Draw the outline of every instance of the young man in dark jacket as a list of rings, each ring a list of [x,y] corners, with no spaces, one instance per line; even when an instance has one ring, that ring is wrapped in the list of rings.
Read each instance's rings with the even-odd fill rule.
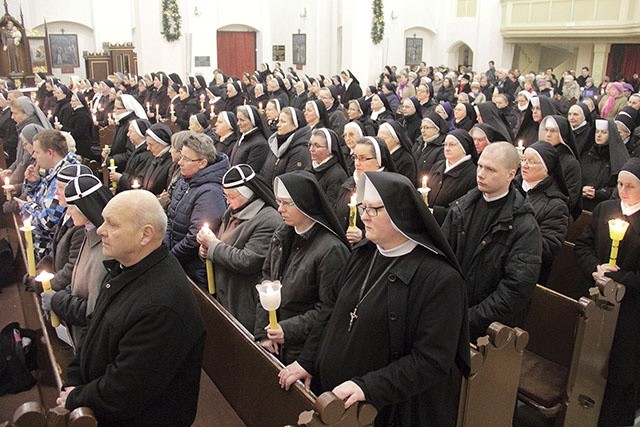
[[[518,326],[523,322],[533,289],[539,274],[541,259],[541,234],[535,219],[533,209],[520,187],[511,184],[519,165],[519,156],[514,146],[506,142],[496,142],[485,148],[478,162],[477,177],[477,187],[451,204],[449,213],[442,227],[443,232],[455,254],[467,279],[470,331],[472,341],[485,334],[488,327],[494,320],[510,326]]]

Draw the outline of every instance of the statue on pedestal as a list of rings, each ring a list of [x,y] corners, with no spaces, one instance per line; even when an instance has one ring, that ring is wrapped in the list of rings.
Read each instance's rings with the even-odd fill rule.
[[[18,51],[17,46],[21,43],[22,35],[18,28],[16,28],[11,20],[7,20],[6,26],[1,29],[0,36],[3,47],[3,51],[7,52],[9,63],[9,71],[17,73],[21,71],[19,63]]]

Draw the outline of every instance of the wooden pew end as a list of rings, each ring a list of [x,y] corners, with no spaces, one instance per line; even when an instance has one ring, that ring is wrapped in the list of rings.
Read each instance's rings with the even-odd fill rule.
[[[97,427],[98,424],[93,412],[90,408],[86,407],[80,407],[75,409],[70,413],[69,418],[69,427]]]
[[[26,402],[19,406],[14,413],[13,420],[13,425],[17,427],[21,427],[46,426],[46,417],[44,408],[40,403],[34,402]]]
[[[331,392],[325,392],[317,398],[315,405],[315,411],[305,411],[300,414],[298,418],[298,426],[305,427],[326,427],[331,426],[335,427],[368,426],[372,426],[378,411],[372,405],[364,402],[356,404],[345,410],[343,401],[341,400]]]

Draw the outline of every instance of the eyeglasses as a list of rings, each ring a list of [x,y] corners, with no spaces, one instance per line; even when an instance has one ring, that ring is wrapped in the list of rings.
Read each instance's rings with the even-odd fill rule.
[[[357,160],[358,162],[362,163],[366,161],[376,159],[376,157],[364,157],[353,154],[351,157],[355,163]]]
[[[239,196],[240,198],[240,194],[229,194],[225,192],[223,192],[224,196],[227,200],[233,200],[238,198]]]
[[[544,128],[545,132],[550,133],[557,133],[560,131],[556,128]]]
[[[325,149],[329,147],[315,143],[308,143],[308,147],[311,148],[318,149],[325,148]]]
[[[370,217],[377,217],[378,215],[378,211],[385,208],[385,206],[383,205],[375,207],[373,206],[365,206],[361,204],[358,204],[357,207],[358,211],[361,217],[366,211],[366,214]]]
[[[180,155],[179,161],[191,162],[195,162],[200,161],[205,159],[190,159],[183,155]]]
[[[529,159],[524,158],[520,160],[521,165],[525,165],[530,167],[542,164],[539,162],[533,161]]]
[[[421,128],[419,129],[424,130],[437,129],[436,127],[432,126],[421,126]]]
[[[288,208],[296,206],[295,204],[296,203],[291,200],[287,201],[277,198],[276,197],[276,202],[278,205],[279,206],[283,207]]]
[[[444,142],[443,145],[446,148],[453,148],[460,145],[456,142]]]

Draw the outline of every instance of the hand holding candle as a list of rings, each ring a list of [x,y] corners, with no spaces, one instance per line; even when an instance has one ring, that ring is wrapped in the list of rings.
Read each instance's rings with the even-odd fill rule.
[[[422,196],[424,201],[425,205],[429,206],[428,199],[428,193],[430,192],[430,188],[427,185],[428,178],[425,174],[422,179],[422,185],[418,190]]]
[[[41,282],[44,292],[52,292],[50,281],[55,275],[46,271],[42,271],[34,280]],[[59,317],[52,311],[50,311],[51,326],[55,328],[60,325]]]
[[[115,160],[112,158],[110,158],[109,161],[110,166],[108,168],[111,172],[115,172],[117,168],[115,164]],[[112,189],[115,190],[117,189],[117,182],[116,180],[112,180]]]
[[[278,281],[271,281],[265,280],[259,285],[255,285],[259,293],[260,302],[263,308],[269,312],[269,329],[278,329],[279,327],[277,320],[276,311],[279,307],[281,302],[281,292],[282,284]]]
[[[215,295],[215,280],[213,266],[213,261],[206,257],[205,261],[207,274],[207,278],[208,290],[211,295]],[[207,223],[205,223],[202,228],[203,228],[205,232],[210,231]]]
[[[524,154],[525,148],[523,144],[523,140],[519,140],[516,149],[521,158],[525,155]]]
[[[5,176],[4,180],[4,184],[2,188],[4,189],[6,195],[7,201],[11,201],[12,199],[12,192],[14,188],[14,187],[10,182],[10,178]]]
[[[613,267],[617,266],[616,265],[619,244],[623,239],[629,225],[629,223],[621,219],[612,219],[608,221],[609,227],[609,231],[610,237],[612,241],[609,264]]]
[[[25,233],[26,247],[27,263],[28,275],[32,277],[36,277],[36,269],[34,248],[33,241],[33,235],[32,233],[35,227],[31,226],[31,218],[26,218],[23,222],[23,226],[19,229]]]
[[[150,102],[147,102],[146,105],[147,113],[151,114],[149,113],[151,113],[150,106]]]

